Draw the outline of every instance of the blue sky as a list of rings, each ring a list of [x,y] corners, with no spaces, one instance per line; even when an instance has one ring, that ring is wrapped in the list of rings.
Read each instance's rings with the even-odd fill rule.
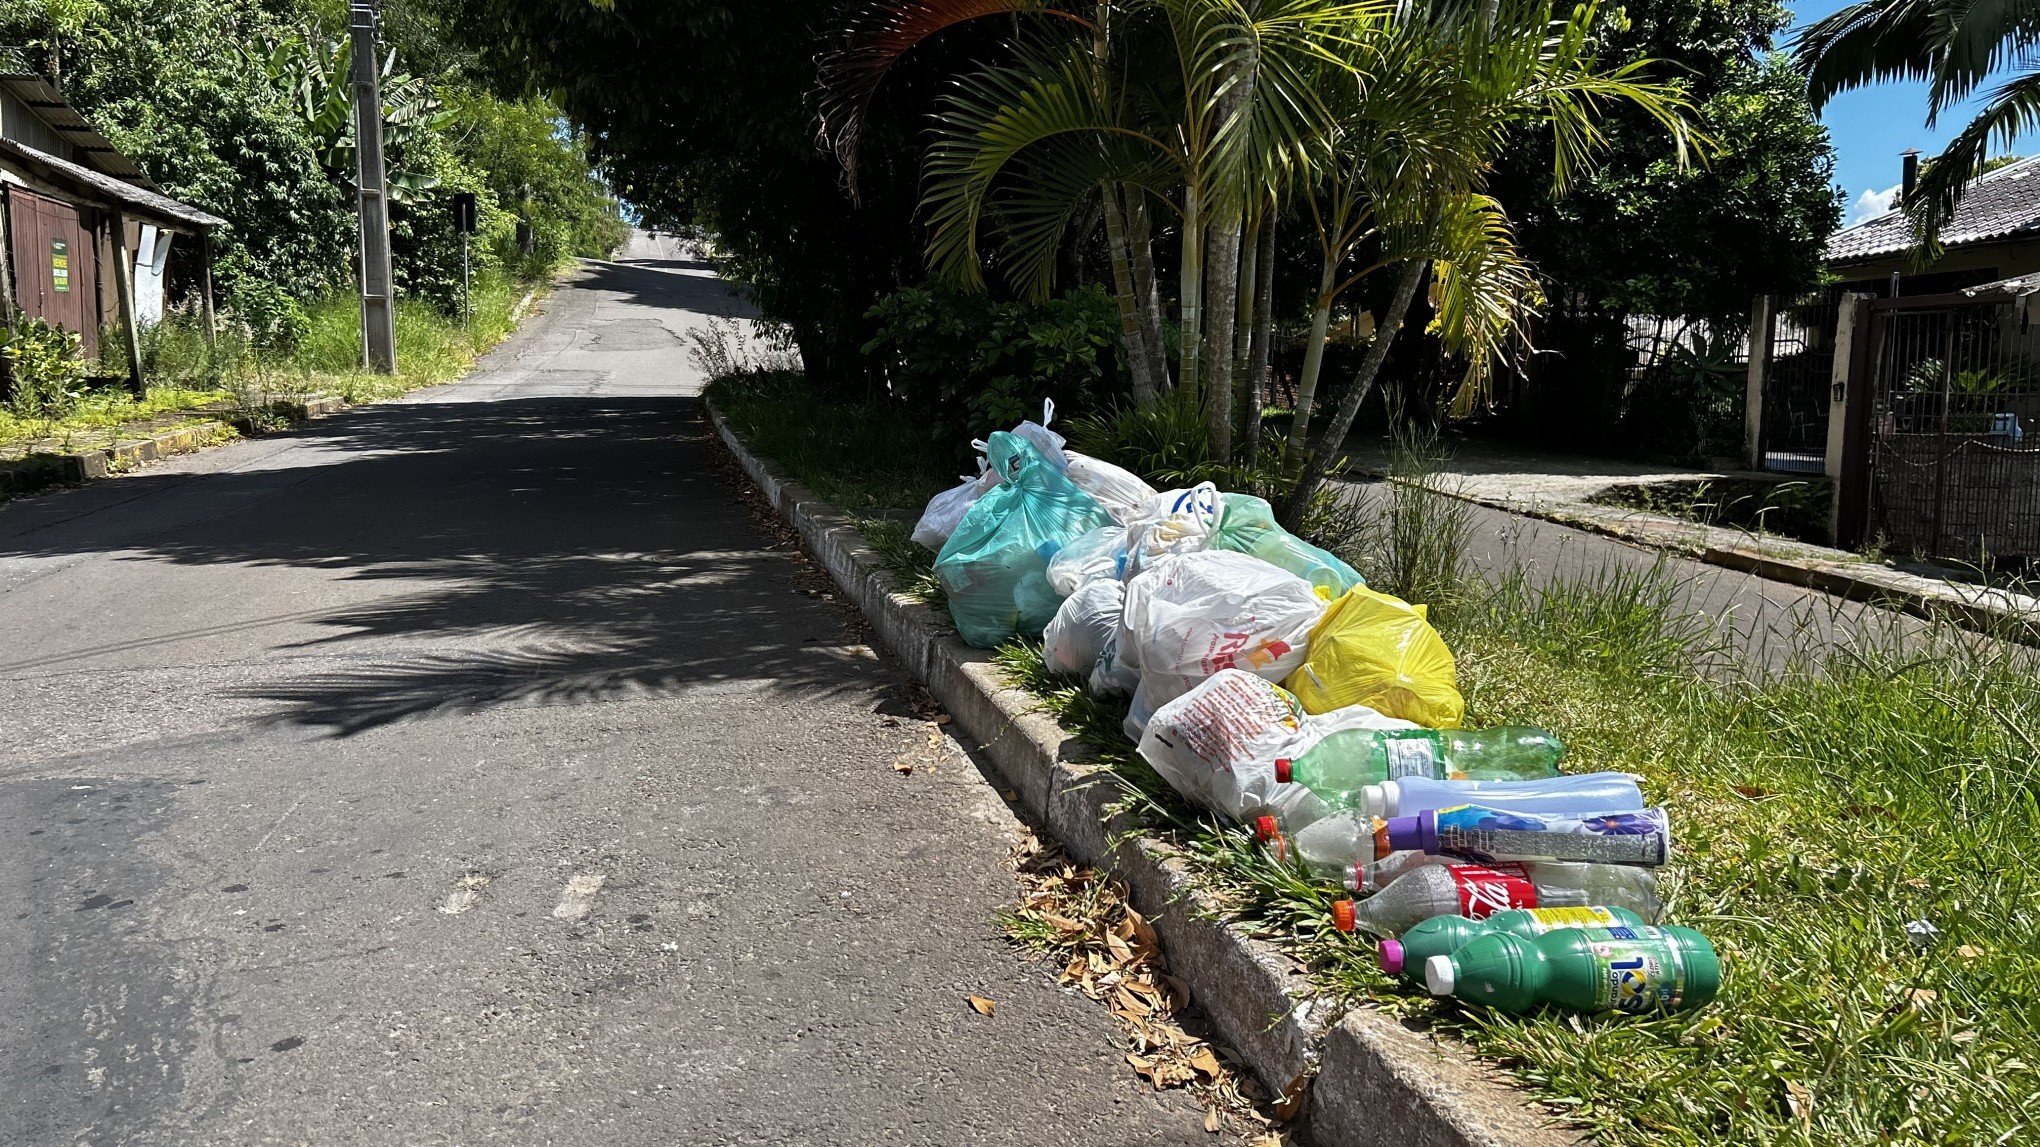
[[[1935,129],[1926,129],[1927,86],[1923,83],[1887,82],[1847,92],[1829,101],[1820,117],[1828,128],[1837,154],[1836,180],[1848,195],[1845,224],[1882,212],[1863,200],[1866,192],[1877,198],[1899,183],[1900,151],[1912,146],[1931,156],[1970,119],[1981,98],[1944,113]],[[1848,0],[1796,0],[1791,6],[1801,26],[1844,7]],[[2023,155],[2040,149],[2040,140],[2023,136],[2011,150]]]

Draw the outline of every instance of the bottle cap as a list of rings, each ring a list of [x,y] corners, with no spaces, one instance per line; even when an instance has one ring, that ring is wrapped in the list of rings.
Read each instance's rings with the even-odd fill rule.
[[[1395,782],[1385,782],[1380,784],[1371,784],[1363,786],[1361,793],[1361,809],[1367,816],[1387,816],[1393,814],[1391,794],[1396,792]]]
[[[1334,927],[1341,932],[1352,933],[1356,927],[1356,921],[1354,903],[1349,899],[1339,899],[1332,904],[1332,919]]]
[[[1275,759],[1274,764],[1275,777],[1278,783],[1292,783],[1292,762],[1290,758],[1283,757]]]
[[[1260,815],[1255,822],[1256,836],[1260,842],[1267,843],[1277,838],[1280,834],[1280,827],[1277,818],[1272,815]]]
[[[1438,955],[1428,958],[1424,967],[1426,986],[1433,996],[1446,996],[1451,994],[1456,984],[1456,975],[1451,956]]]
[[[1438,838],[1435,811],[1427,811],[1417,815],[1384,818],[1383,824],[1388,845],[1393,851],[1416,850],[1431,854],[1438,853]]]
[[[1383,940],[1378,947],[1378,960],[1383,971],[1391,975],[1398,975],[1403,972],[1405,964],[1404,948],[1398,940]]]

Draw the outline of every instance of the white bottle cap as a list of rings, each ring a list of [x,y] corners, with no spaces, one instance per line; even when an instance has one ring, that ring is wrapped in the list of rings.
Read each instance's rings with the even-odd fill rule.
[[[1452,993],[1456,979],[1451,957],[1444,955],[1428,957],[1424,965],[1425,978],[1428,989],[1434,996],[1446,996]]]
[[[1363,786],[1361,794],[1362,807],[1366,815],[1380,817],[1396,816],[1399,803],[1399,786],[1393,781]]]

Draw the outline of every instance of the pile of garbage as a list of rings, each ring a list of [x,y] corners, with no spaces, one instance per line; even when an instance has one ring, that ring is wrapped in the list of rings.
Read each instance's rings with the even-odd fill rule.
[[[1067,449],[1045,415],[980,443],[980,473],[932,499],[912,536],[938,553],[935,570],[962,638],[980,649],[1040,636],[1049,669],[1086,677],[1092,694],[1129,699],[1124,730],[1142,757],[1185,798],[1253,828],[1268,847],[1356,895],[1333,905],[1334,926],[1379,933],[1382,968],[1423,982],[1431,992],[1520,1012],[1547,1003],[1584,1012],[1647,1012],[1700,1007],[1719,990],[1719,959],[1700,933],[1661,923],[1654,869],[1668,861],[1672,831],[1664,808],[1648,806],[1632,774],[1559,774],[1565,746],[1548,731],[1523,726],[1467,731],[1452,653],[1419,606],[1371,589],[1348,563],[1282,529],[1263,498],[1218,490],[1212,483],[1159,492],[1127,470]]]

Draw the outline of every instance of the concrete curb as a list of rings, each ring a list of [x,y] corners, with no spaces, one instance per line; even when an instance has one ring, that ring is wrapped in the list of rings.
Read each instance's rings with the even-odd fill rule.
[[[966,647],[932,606],[894,591],[891,575],[850,519],[750,452],[711,404],[710,420],[745,472],[864,614],[890,649],[950,712],[958,732],[972,741],[1019,796],[1018,804],[1078,861],[1109,871],[1126,883],[1136,906],[1150,918],[1169,956],[1172,974],[1184,982],[1218,1034],[1270,1095],[1309,1087],[1311,1099],[1298,1125],[1312,1143],[1394,1147],[1552,1147],[1580,1142],[1575,1135],[1549,1126],[1525,1095],[1507,1086],[1460,1046],[1412,1031],[1378,1010],[1358,1009],[1338,1018],[1334,1002],[1313,996],[1300,967],[1274,947],[1230,929],[1192,887],[1184,862],[1167,843],[1141,835],[1129,819],[1112,811],[1120,792],[1108,774],[1029,694],[1006,683],[987,653]]]
[[[196,451],[228,440],[248,430],[243,418],[211,418],[136,439],[120,441],[104,448],[66,453],[33,454],[14,461],[0,463],[0,495],[21,496],[54,485],[73,485],[118,475],[162,459]],[[285,400],[269,404],[271,409],[281,409],[297,422],[319,418],[347,408],[347,404],[334,397],[321,396],[298,400]]]
[[[2040,645],[2040,599],[1997,589],[1908,573],[1838,551],[1786,539],[1767,542],[1746,531],[1697,523],[1646,512],[1578,503],[1555,506],[1438,488],[1436,492],[1494,510],[1556,524],[1858,602],[1878,605],[1930,620],[1941,620],[1994,637]],[[1352,470],[1346,475],[1381,481],[1397,480],[1375,470]]]

